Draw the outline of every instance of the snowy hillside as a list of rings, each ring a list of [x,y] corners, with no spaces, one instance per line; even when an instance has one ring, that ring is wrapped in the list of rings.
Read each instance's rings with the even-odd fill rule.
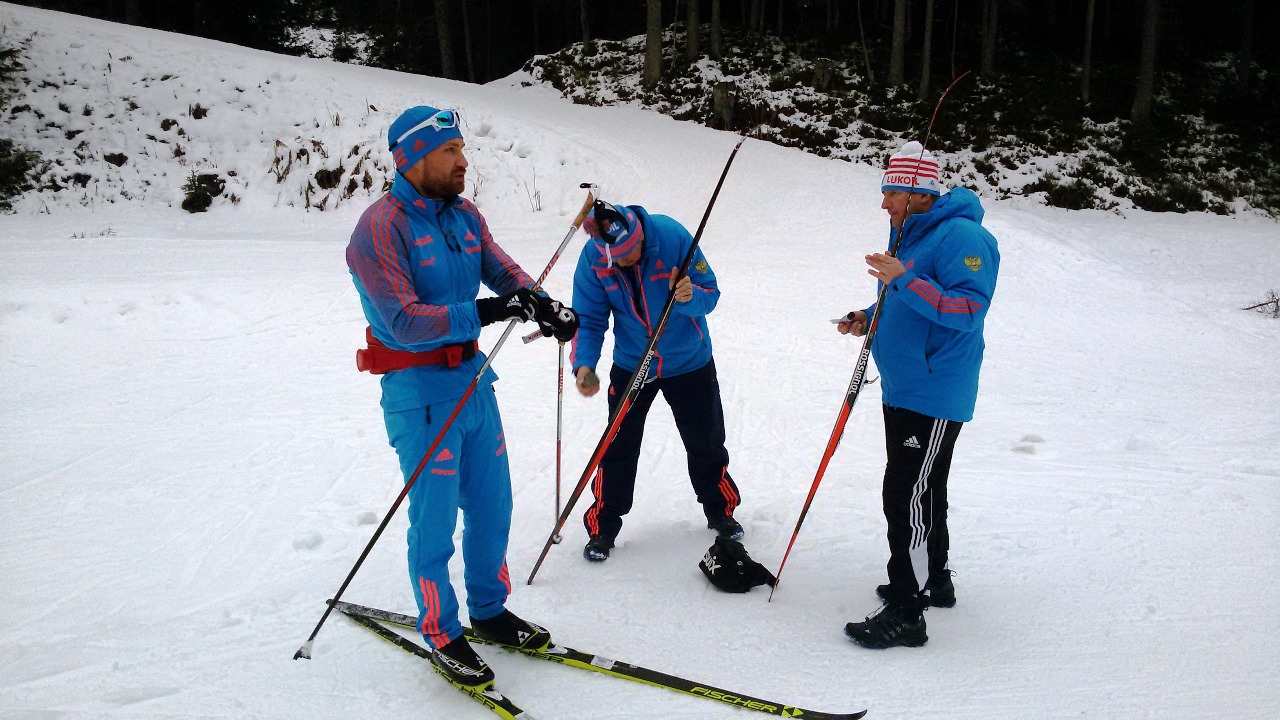
[[[385,125],[409,103],[460,107],[471,165],[467,192],[487,215],[496,238],[526,269],[541,271],[583,199],[580,181],[599,182],[607,199],[637,203],[696,227],[735,137],[633,108],[583,108],[544,90],[465,84],[296,58],[0,3],[0,27],[30,40],[28,63],[27,111],[5,118],[52,161],[85,151],[105,158],[85,184],[26,198],[0,220],[0,493],[0,718],[492,718],[416,660],[336,616],[321,630],[312,661],[291,660],[402,485],[378,406],[377,381],[353,368],[365,324],[343,260],[348,233],[386,176]],[[957,607],[929,611],[926,647],[875,652],[849,644],[840,629],[874,609],[887,555],[879,493],[884,454],[877,384],[863,393],[770,604],[762,591],[730,596],[711,589],[695,565],[712,541],[685,477],[683,449],[664,405],[650,413],[636,503],[608,563],[582,561],[581,504],[531,586],[522,584],[553,525],[556,347],[508,341],[495,360],[517,504],[508,559],[517,583],[509,605],[573,647],[820,711],[869,710],[868,718],[1274,717],[1280,714],[1280,534],[1280,321],[1240,309],[1280,287],[1280,224],[1260,218],[1061,211],[1018,200],[987,201],[987,225],[1001,242],[1003,272],[987,325],[987,356],[976,418],[960,434],[949,492]],[[859,346],[826,321],[872,299],[861,256],[884,246],[888,224],[879,206],[879,170],[747,140],[702,238],[724,295],[710,319],[748,550],[771,569],[780,561],[835,418]],[[485,649],[502,689],[535,717],[574,720],[753,718],[756,713]],[[401,512],[347,590],[346,600],[412,613]],[[604,401],[566,392],[563,493],[567,496],[605,424]],[[306,185],[340,163],[344,182],[369,170],[371,187],[305,212]],[[179,210],[182,186],[192,171],[221,173],[229,194],[202,215]],[[553,295],[568,297],[578,237],[547,283]],[[277,183],[279,141],[294,167]]]

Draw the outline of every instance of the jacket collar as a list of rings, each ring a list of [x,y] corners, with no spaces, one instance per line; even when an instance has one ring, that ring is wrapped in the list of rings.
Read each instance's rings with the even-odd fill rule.
[[[397,172],[390,193],[414,212],[422,213],[432,217],[460,203],[461,199],[458,195],[442,200],[422,196],[401,174]]]

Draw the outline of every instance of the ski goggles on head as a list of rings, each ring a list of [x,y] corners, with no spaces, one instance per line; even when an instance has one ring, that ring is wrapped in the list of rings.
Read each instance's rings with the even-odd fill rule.
[[[598,239],[607,246],[611,246],[626,238],[630,233],[631,228],[624,215],[609,203],[602,200],[595,200],[592,213],[598,233]]]
[[[443,109],[405,131],[391,143],[390,148],[393,149],[406,139],[421,130],[429,128],[435,131],[439,131],[457,128],[460,121],[460,112],[454,109]]]
[[[594,203],[591,214],[584,226],[593,239],[599,244],[598,249],[605,261],[605,267],[613,267],[614,258],[622,258],[633,252],[640,242],[640,220],[630,208],[620,208],[599,200]]]

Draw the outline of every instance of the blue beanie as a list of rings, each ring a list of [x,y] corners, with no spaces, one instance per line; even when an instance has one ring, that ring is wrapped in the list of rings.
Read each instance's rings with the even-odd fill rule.
[[[414,165],[433,150],[450,140],[462,137],[458,124],[457,110],[440,110],[427,106],[417,106],[404,111],[391,125],[388,132],[388,143],[396,164],[397,172],[403,172]]]

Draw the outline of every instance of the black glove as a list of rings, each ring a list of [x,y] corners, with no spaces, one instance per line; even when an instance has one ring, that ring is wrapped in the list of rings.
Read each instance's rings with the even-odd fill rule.
[[[481,325],[486,326],[496,322],[511,320],[526,321],[532,318],[536,312],[538,303],[537,297],[529,288],[521,288],[514,291],[498,297],[482,298],[476,300],[476,307]]]
[[[538,295],[537,300],[537,309],[534,316],[538,323],[544,337],[554,336],[559,342],[568,342],[575,336],[579,326],[579,319],[577,314],[572,308],[546,296]]]

